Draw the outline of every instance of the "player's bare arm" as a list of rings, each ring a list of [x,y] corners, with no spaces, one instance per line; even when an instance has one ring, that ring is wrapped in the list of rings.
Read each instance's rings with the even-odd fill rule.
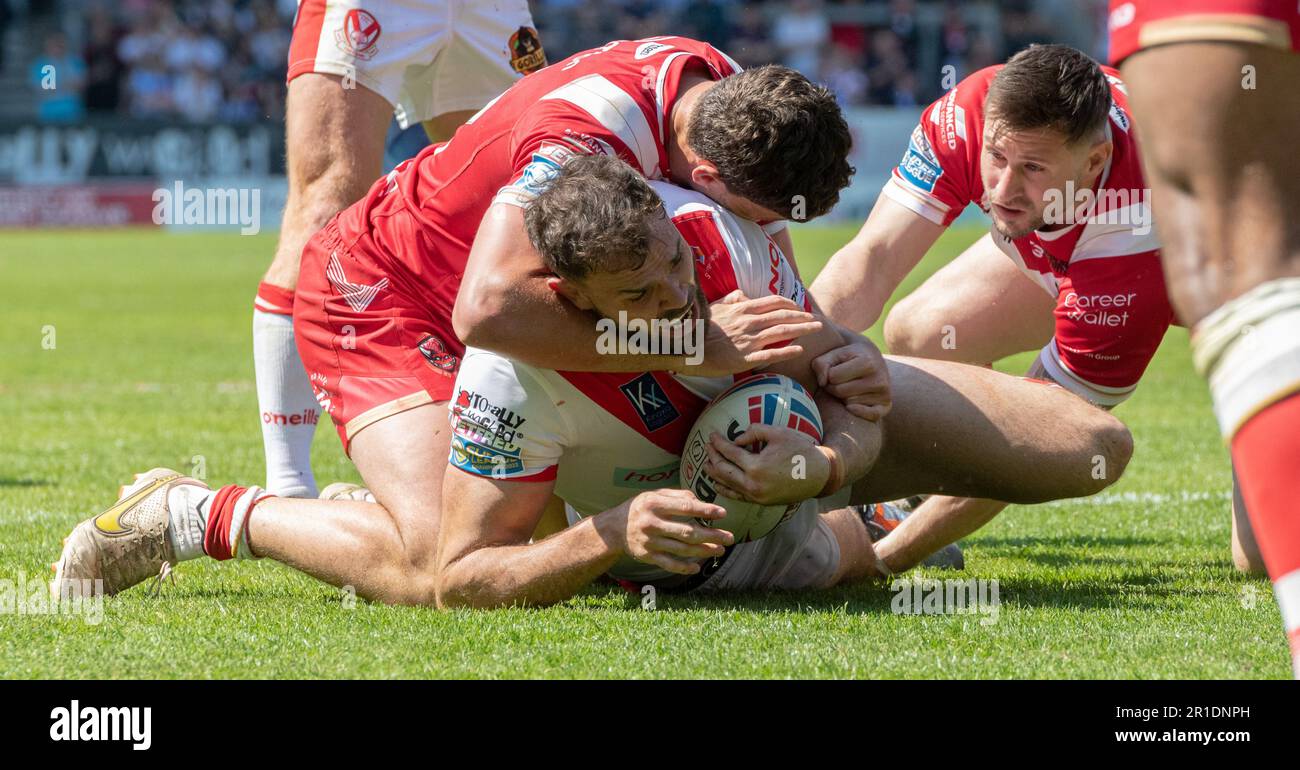
[[[908,273],[912,271],[946,228],[929,220],[892,199],[882,194],[857,235],[834,255],[809,289],[828,316],[855,331],[864,331],[878,320],[886,302]]]
[[[822,327],[815,317],[781,296],[749,300],[739,294],[715,305],[705,339],[703,362],[691,362],[688,355],[611,354],[599,352],[599,333],[590,315],[559,299],[546,283],[548,273],[525,231],[523,211],[515,206],[498,204],[489,209],[475,239],[453,314],[456,332],[468,345],[493,350],[536,366],[577,371],[689,371],[704,376],[732,374],[796,357],[803,352],[798,342],[781,348],[768,347],[778,341],[795,340]]]
[[[732,533],[706,526],[702,521],[719,519],[726,513],[721,507],[697,500],[690,491],[669,489],[648,491],[537,542],[528,542],[549,500],[554,484],[499,481],[452,471],[444,484],[444,525],[438,551],[438,606],[487,608],[514,605],[545,605],[566,600],[611,568],[620,557],[629,556],[672,573],[690,575],[700,571],[698,560],[719,555],[733,542]]]

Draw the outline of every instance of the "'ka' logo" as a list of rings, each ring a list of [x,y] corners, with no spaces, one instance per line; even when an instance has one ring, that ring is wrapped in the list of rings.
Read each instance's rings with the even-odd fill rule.
[[[649,431],[654,431],[677,419],[680,415],[661,386],[654,378],[652,373],[648,372],[622,385],[620,389],[629,400],[640,418]]]

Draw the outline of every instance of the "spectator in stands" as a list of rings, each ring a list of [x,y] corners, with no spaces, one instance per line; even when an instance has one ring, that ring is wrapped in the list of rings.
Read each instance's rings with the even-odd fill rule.
[[[815,76],[818,71],[821,51],[830,39],[831,26],[820,3],[815,0],[793,0],[788,7],[774,22],[772,39],[780,52],[784,64],[807,75]]]
[[[78,54],[70,52],[65,35],[56,32],[46,36],[43,52],[32,64],[30,82],[36,90],[38,101],[38,117],[43,123],[70,123],[79,121],[84,117],[83,95],[86,73],[85,63]]]
[[[841,106],[848,107],[860,106],[866,103],[869,82],[865,71],[864,58],[860,50],[837,44],[832,46],[824,59],[820,74],[818,79],[832,90]]]
[[[110,15],[101,9],[94,9],[88,15],[88,30],[84,57],[87,64],[87,79],[85,91],[85,108],[92,113],[110,113],[117,110],[120,102],[120,83],[123,73],[123,66],[118,56],[118,35]]]
[[[736,59],[742,66],[751,67],[774,62],[779,60],[779,54],[771,39],[768,22],[762,5],[745,3],[739,9],[737,18],[725,50]]]

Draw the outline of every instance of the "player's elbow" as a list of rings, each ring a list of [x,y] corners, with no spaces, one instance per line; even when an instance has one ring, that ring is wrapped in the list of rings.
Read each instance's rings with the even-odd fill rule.
[[[440,567],[435,584],[435,604],[440,609],[495,609],[522,603],[508,583],[509,577],[500,570],[485,570],[473,564],[458,559]]]
[[[504,310],[506,289],[505,282],[499,278],[490,276],[472,280],[466,275],[452,313],[453,328],[458,337],[465,345],[497,350],[508,327]]]

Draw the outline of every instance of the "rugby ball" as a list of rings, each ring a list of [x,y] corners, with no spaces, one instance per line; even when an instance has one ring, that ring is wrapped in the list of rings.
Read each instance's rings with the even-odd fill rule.
[[[680,466],[680,482],[701,500],[719,505],[728,512],[724,519],[702,523],[732,532],[737,543],[757,540],[769,534],[792,516],[801,503],[769,506],[724,497],[717,492],[715,482],[703,469],[708,456],[705,448],[712,431],[733,441],[754,424],[790,427],[807,434],[819,445],[823,437],[822,421],[813,397],[794,380],[783,375],[769,373],[752,375],[738,381],[711,401],[698,418],[688,435]],[[761,446],[756,443],[750,449],[758,452]]]

